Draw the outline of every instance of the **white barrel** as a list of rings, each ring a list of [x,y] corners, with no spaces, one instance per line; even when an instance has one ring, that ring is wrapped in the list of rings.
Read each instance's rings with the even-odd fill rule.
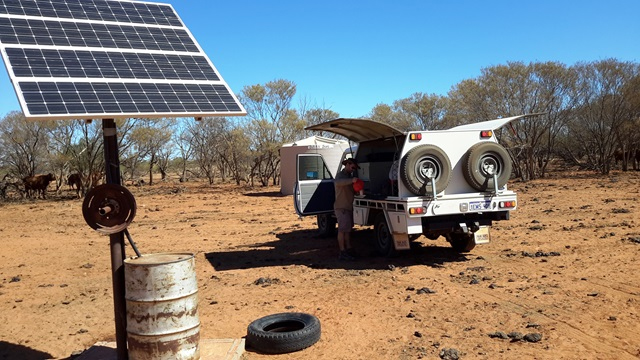
[[[197,282],[195,270],[195,255],[187,253],[157,253],[124,260],[125,276],[125,292],[127,320],[128,355],[130,360],[196,360],[200,358],[199,344],[200,334],[200,324],[197,308]]]

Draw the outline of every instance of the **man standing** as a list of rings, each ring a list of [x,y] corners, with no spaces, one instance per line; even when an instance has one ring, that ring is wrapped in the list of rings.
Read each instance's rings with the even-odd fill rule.
[[[334,209],[338,225],[338,243],[340,252],[339,256],[339,260],[354,260],[350,240],[350,235],[353,225],[353,203],[355,192],[352,185],[359,179],[353,175],[355,170],[360,168],[355,159],[350,158],[342,161],[343,168],[336,176],[334,181],[335,191],[335,196]]]

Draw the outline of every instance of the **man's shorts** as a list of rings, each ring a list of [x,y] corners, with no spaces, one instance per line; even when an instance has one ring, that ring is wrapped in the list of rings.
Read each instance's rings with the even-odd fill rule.
[[[350,232],[353,227],[353,211],[345,209],[335,209],[335,214],[337,219],[338,227],[338,232]]]

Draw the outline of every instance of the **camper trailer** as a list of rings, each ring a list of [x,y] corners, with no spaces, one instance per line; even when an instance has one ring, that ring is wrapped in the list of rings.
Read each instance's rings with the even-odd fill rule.
[[[326,162],[329,168],[334,169],[338,167],[340,158],[345,150],[349,149],[349,143],[344,140],[327,138],[320,136],[312,136],[307,138],[298,140],[294,142],[285,144],[280,148],[280,173],[281,193],[284,195],[293,195],[296,178],[296,158],[298,154],[311,154],[320,155]]]

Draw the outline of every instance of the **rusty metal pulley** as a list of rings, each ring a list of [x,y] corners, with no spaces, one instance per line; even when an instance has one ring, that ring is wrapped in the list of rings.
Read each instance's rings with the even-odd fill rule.
[[[103,184],[95,187],[87,193],[83,202],[82,212],[85,220],[92,229],[104,234],[113,234],[125,230],[132,221],[135,216],[136,208],[136,202],[131,192],[121,185],[111,184]]]

